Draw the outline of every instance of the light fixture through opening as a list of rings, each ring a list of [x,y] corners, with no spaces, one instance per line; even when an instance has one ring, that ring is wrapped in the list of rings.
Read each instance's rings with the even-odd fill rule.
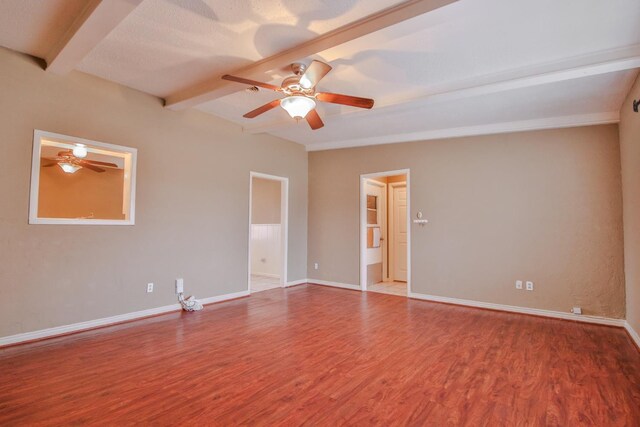
[[[89,152],[84,144],[75,144],[75,146],[72,151],[74,156],[78,158],[85,158]]]
[[[58,163],[58,164],[65,173],[74,173],[78,170],[81,169],[81,166],[66,162],[61,162],[63,163]]]

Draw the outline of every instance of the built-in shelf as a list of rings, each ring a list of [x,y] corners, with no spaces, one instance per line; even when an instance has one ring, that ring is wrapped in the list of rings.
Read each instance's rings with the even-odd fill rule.
[[[373,195],[367,195],[367,224],[377,224],[378,220],[377,207],[377,196]]]

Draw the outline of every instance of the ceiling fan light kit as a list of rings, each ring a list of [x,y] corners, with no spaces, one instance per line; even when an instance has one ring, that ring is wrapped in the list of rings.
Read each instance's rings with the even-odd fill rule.
[[[330,93],[316,92],[316,87],[318,83],[333,67],[320,61],[314,60],[308,67],[301,63],[292,63],[291,68],[294,75],[285,78],[280,87],[265,83],[225,74],[222,79],[248,85],[252,87],[259,87],[282,93],[286,96],[279,100],[275,100],[243,115],[244,118],[254,118],[280,105],[294,119],[305,118],[313,131],[325,126],[316,110],[317,102],[326,102],[369,109],[375,104],[373,99]]]
[[[63,163],[58,163],[58,164],[62,170],[66,173],[68,173],[72,174],[81,169],[81,166],[66,162],[61,162]]]
[[[311,98],[301,95],[293,95],[282,99],[280,102],[281,107],[293,118],[305,118],[310,111],[316,107],[316,102]]]
[[[88,151],[85,145],[83,144],[75,144],[75,146],[72,151],[73,155],[78,158],[84,158],[88,155]]]
[[[80,169],[85,168],[100,173],[105,172],[105,167],[110,168],[118,168],[117,164],[109,162],[105,162],[93,160],[85,160],[88,154],[88,150],[84,144],[77,144],[71,149],[59,152],[55,158],[43,158],[52,162],[42,167],[52,167],[57,165],[66,173],[72,174],[76,172]]]

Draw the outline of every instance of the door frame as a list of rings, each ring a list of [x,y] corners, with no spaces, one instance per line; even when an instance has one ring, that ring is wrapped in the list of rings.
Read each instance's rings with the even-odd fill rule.
[[[393,183],[388,183],[389,192],[388,227],[388,247],[387,253],[389,254],[388,259],[388,265],[387,269],[389,281],[395,281],[395,275],[392,268],[395,266],[395,259],[393,246],[395,243],[395,235],[393,234],[395,231],[393,224],[394,216],[395,215],[394,210],[395,206],[394,202],[395,192],[397,188],[407,188],[406,182],[395,182]],[[407,237],[410,233],[408,227],[407,232]],[[407,203],[408,201],[408,192],[407,194]]]
[[[360,210],[359,217],[360,239],[360,287],[362,291],[367,291],[367,262],[366,258],[367,242],[367,225],[366,192],[366,180],[373,178],[385,177],[397,175],[406,175],[407,201],[407,215],[406,219],[407,223],[407,295],[410,295],[412,291],[411,284],[411,232],[410,179],[410,169],[401,169],[360,175]]]
[[[280,220],[281,224],[280,235],[280,250],[281,254],[280,277],[280,286],[285,288],[287,281],[288,240],[288,220],[289,178],[252,171],[250,171],[249,188],[248,236],[248,257],[247,290],[251,294],[251,265],[252,233],[252,209],[253,187],[253,178],[258,178],[276,181],[279,181],[281,185],[280,205]]]

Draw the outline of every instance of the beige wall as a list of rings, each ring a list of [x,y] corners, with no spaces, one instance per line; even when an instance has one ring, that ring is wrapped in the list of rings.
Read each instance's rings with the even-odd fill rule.
[[[640,100],[640,78],[639,76],[621,108],[620,114],[621,118],[619,125],[622,175],[624,234],[625,268],[627,308],[627,320],[636,332],[640,334],[640,113],[633,112],[632,107],[633,100]]]
[[[238,126],[197,111],[173,112],[162,107],[160,99],[77,72],[63,77],[46,73],[29,57],[0,49],[0,138],[3,154],[0,158],[0,278],[0,336],[4,336],[162,306],[175,303],[173,279],[184,276],[186,293],[206,297],[247,290],[249,190],[249,171],[290,177],[290,190],[288,280],[306,278],[307,154],[302,146],[272,137],[242,133]],[[29,183],[33,133],[34,128],[138,149],[136,216],[136,226],[64,226],[28,224]],[[155,293],[145,294],[146,282],[155,282]]]
[[[252,224],[280,224],[281,220],[281,182],[275,180],[263,179],[254,177],[252,187]]]
[[[309,266],[318,261],[320,270],[308,269],[309,278],[353,284],[359,284],[359,175],[407,168],[411,169],[411,217],[420,209],[431,222],[425,227],[411,226],[412,289],[419,293],[567,312],[575,305],[582,306],[585,314],[623,318],[625,311],[624,295],[620,163],[617,125],[602,126],[485,136],[313,152],[309,156]],[[516,279],[535,281],[535,291],[515,290]]]

